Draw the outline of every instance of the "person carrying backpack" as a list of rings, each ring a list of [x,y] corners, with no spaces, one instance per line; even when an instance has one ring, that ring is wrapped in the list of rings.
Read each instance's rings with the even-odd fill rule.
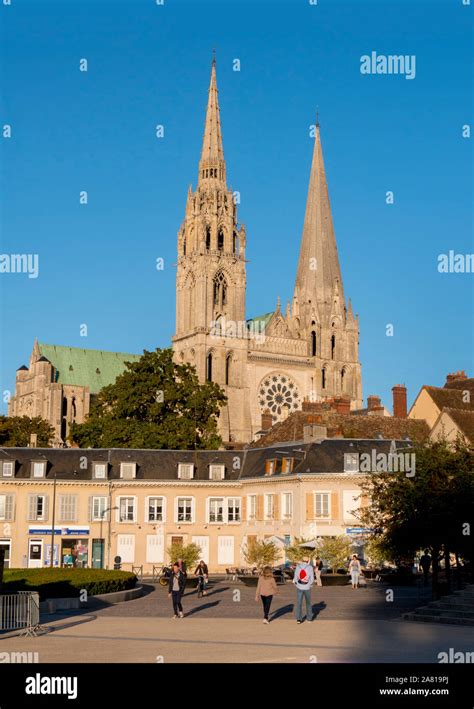
[[[311,589],[314,583],[314,575],[313,566],[309,563],[309,559],[305,557],[304,561],[298,563],[295,570],[293,581],[297,590],[297,597],[296,612],[297,624],[301,624],[302,620],[302,609],[303,599],[305,600],[306,608],[306,618],[309,623],[313,620],[311,597]]]

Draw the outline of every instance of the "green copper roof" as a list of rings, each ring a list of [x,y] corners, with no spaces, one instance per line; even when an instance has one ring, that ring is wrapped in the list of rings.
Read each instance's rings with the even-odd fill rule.
[[[270,312],[263,315],[257,316],[253,318],[247,320],[247,325],[249,329],[252,323],[263,323],[265,327],[266,326],[270,320],[274,313]]]
[[[116,377],[124,371],[126,361],[136,362],[140,359],[141,355],[123,353],[44,344],[38,343],[41,355],[47,358],[56,369],[56,381],[62,384],[71,385],[88,386],[93,394],[97,393],[105,386],[115,382]]]

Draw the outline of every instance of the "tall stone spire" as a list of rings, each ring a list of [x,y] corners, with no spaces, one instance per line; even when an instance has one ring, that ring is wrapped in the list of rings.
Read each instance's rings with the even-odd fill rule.
[[[213,187],[226,184],[226,169],[223,148],[216,76],[216,62],[214,57],[212,63],[210,83],[208,93],[208,99],[204,133],[201,156],[199,164],[199,172],[198,185],[200,186]]]
[[[295,289],[300,312],[307,325],[312,312],[319,313],[319,317],[330,317],[335,287],[343,310],[345,305],[342,280],[335,236],[333,225],[320,136],[319,123],[317,122],[310,178]]]

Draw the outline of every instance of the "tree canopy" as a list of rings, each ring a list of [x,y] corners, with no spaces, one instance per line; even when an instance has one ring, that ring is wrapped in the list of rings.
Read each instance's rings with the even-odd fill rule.
[[[54,428],[46,421],[40,417],[17,416],[7,417],[2,415],[0,418],[0,445],[6,447],[28,447],[30,443],[30,434],[37,434],[37,447],[50,447],[52,443],[55,433]]]
[[[138,362],[126,363],[127,369],[111,384],[101,390],[92,404],[90,413],[85,423],[71,425],[70,440],[82,447],[99,447],[173,449],[191,449],[218,448],[222,441],[217,431],[218,410],[227,401],[223,391],[214,381],[200,384],[194,367],[186,363],[178,364],[173,361],[172,349],[158,349],[152,352],[146,350]]]
[[[436,441],[414,447],[416,468],[414,476],[408,476],[403,472],[383,473],[373,473],[363,486],[371,501],[370,505],[362,511],[361,518],[364,525],[373,529],[375,536],[387,551],[392,550],[394,557],[413,556],[421,548],[428,548],[437,556],[441,551],[446,555],[453,553],[473,562],[473,543],[471,533],[474,521],[474,452],[460,440],[453,447],[444,441]]]

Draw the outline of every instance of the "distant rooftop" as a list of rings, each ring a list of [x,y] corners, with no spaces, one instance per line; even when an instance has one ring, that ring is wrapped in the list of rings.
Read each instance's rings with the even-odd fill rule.
[[[142,355],[63,346],[38,343],[41,359],[45,358],[50,361],[56,371],[56,381],[62,384],[69,385],[88,386],[92,394],[98,393],[103,387],[115,382],[116,377],[125,370],[125,361],[135,362],[139,360]]]

